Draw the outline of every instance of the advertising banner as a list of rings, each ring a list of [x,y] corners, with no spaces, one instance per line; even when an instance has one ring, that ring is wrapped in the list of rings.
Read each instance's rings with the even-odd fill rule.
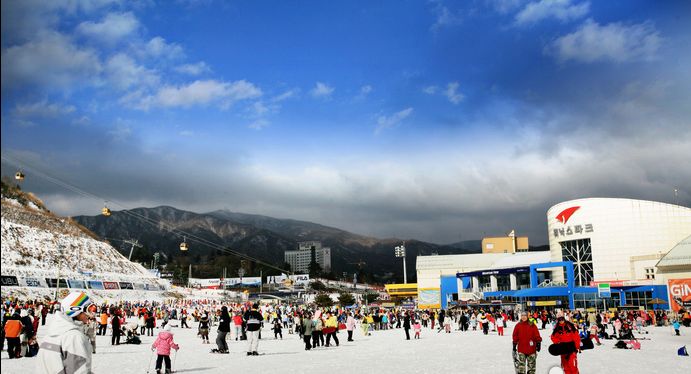
[[[142,283],[135,283],[134,286],[135,289],[138,290],[146,290],[145,285]]]
[[[118,290],[119,288],[119,286],[117,282],[110,282],[104,281],[103,284],[104,289],[109,290]]]
[[[1,276],[0,278],[2,287],[3,286],[19,286],[19,284],[18,280],[16,276]]]
[[[134,288],[133,284],[129,282],[119,282],[120,289],[124,290],[126,289],[133,290]]]
[[[288,285],[287,280],[290,279],[293,283],[293,285],[298,286],[304,286],[308,285],[310,280],[309,275],[305,274],[298,274],[289,276],[285,274],[280,275],[272,276],[267,276],[266,281],[267,284]]]
[[[437,309],[441,307],[441,294],[439,288],[425,288],[419,289],[418,302],[418,309]]]
[[[30,287],[46,287],[45,282],[44,284],[40,278],[26,277],[28,278],[23,278],[23,282],[25,286]]]
[[[682,307],[686,309],[691,308],[691,278],[687,278],[681,279],[668,280],[668,295],[670,303],[670,306],[673,311],[678,312]]]
[[[190,286],[194,288],[213,289],[220,289],[221,279],[219,278],[203,279],[197,278],[189,278],[188,282]]]
[[[60,288],[68,288],[67,282],[65,278],[60,278],[58,283],[58,280],[54,278],[45,278],[48,287],[53,288],[59,287]]]
[[[261,277],[245,277],[241,278],[229,278],[224,280],[225,285],[228,287],[259,287],[261,283]]]
[[[85,281],[81,280],[74,280],[70,279],[68,280],[69,288],[76,289],[86,289],[86,285]]]
[[[100,290],[104,289],[104,286],[102,281],[90,280],[88,282],[88,287],[91,289]]]

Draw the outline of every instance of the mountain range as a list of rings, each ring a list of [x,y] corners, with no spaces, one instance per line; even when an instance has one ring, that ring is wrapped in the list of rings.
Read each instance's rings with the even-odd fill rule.
[[[247,267],[251,275],[261,269],[271,273],[270,269],[251,263],[242,265],[236,256],[230,256],[196,239],[198,238],[284,268],[284,251],[296,249],[300,241],[321,241],[323,246],[332,248],[332,277],[341,278],[343,273],[347,273],[346,279],[352,279],[352,274],[358,272],[358,280],[383,282],[402,281],[402,261],[394,257],[394,247],[403,243],[400,239],[393,238],[381,239],[359,235],[335,228],[310,222],[219,210],[207,213],[196,213],[165,206],[111,212],[111,216],[73,216],[76,221],[103,238],[107,239],[127,255],[132,247],[122,240],[136,239],[145,249],[135,251],[137,256],[132,260],[148,261],[154,252],[161,253],[170,268],[178,272],[186,272],[188,265],[193,264],[193,277],[219,277],[225,267],[232,277],[240,266]],[[478,253],[480,249],[479,240],[443,245],[413,240],[405,240],[409,281],[415,281],[415,259],[418,255]],[[189,251],[181,252],[178,245],[183,241],[188,242]],[[181,231],[190,234],[191,238],[181,237],[176,233]]]

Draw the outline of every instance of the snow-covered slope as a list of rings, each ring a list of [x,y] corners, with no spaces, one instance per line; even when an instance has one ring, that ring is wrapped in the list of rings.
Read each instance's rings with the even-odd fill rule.
[[[56,278],[80,280],[98,280],[118,282],[130,282],[157,286],[163,283],[141,266],[129,261],[108,243],[97,240],[94,235],[68,218],[56,217],[43,207],[32,203],[23,205],[15,199],[7,199],[3,195],[1,215],[1,264],[3,276],[16,276],[21,279],[29,277],[41,279],[48,278]],[[5,295],[8,287],[2,287]]]

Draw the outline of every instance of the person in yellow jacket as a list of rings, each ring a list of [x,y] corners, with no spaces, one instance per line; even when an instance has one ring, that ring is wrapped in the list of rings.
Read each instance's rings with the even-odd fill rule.
[[[363,335],[367,336],[370,335],[369,332],[369,327],[368,316],[366,315],[362,317],[361,326],[361,330],[362,328]]]
[[[330,346],[330,341],[332,336],[336,346],[339,346],[339,342],[336,335],[338,331],[338,322],[336,316],[331,314],[332,313],[326,312],[325,326],[322,331],[326,336],[326,342],[325,346],[328,347]]]

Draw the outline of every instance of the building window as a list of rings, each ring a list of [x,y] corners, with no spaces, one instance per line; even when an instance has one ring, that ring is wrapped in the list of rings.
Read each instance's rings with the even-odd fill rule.
[[[651,267],[652,268],[645,268],[645,275],[646,279],[650,280],[654,280],[655,278],[655,269]]]
[[[585,287],[590,286],[590,282],[593,281],[594,275],[592,257],[592,252],[590,238],[586,239],[576,240],[562,242],[560,243],[562,251],[562,257],[564,261],[571,261],[574,265],[575,284],[578,286]]]

